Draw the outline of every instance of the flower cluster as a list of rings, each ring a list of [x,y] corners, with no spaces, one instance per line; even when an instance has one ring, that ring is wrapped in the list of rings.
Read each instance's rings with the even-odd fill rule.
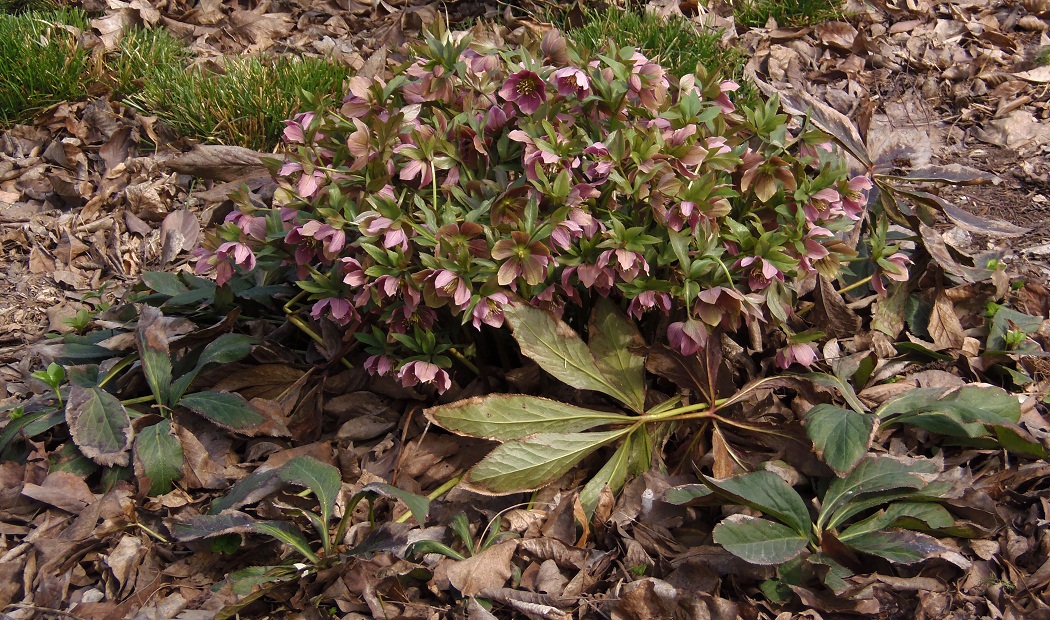
[[[427,35],[413,62],[394,75],[352,78],[341,106],[291,119],[284,135],[293,155],[276,173],[282,185],[270,210],[244,201],[200,252],[199,272],[214,269],[220,284],[239,268],[295,279],[310,298],[312,316],[342,325],[366,345],[369,371],[397,376],[404,384],[431,383],[442,391],[450,386],[453,346],[474,352],[479,330],[503,325],[502,307],[515,295],[560,315],[568,306],[588,304],[598,296],[612,298],[653,330],[649,338],[666,341],[686,355],[701,350],[716,330],[731,332],[756,321],[775,326],[785,322],[799,281],[814,272],[834,275],[850,248],[840,240],[864,213],[869,179],[848,177],[844,162],[825,135],[804,124],[791,125],[775,99],[753,109],[737,110],[729,97],[738,85],[698,74],[674,81],[659,64],[628,48],[584,59],[554,30],[536,48],[497,53],[444,31]],[[800,348],[793,360],[813,362]]]

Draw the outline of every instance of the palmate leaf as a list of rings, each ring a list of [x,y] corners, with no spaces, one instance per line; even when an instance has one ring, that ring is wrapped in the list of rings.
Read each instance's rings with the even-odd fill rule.
[[[504,315],[523,354],[535,361],[544,370],[559,380],[575,388],[597,391],[609,395],[626,404],[632,403],[632,397],[621,389],[602,372],[587,346],[573,329],[550,313],[530,306],[522,301],[515,301],[504,306]]]
[[[249,354],[256,341],[251,337],[239,334],[226,333],[221,335],[206,346],[199,357],[193,369],[180,377],[172,383],[171,397],[176,403],[181,398],[201,370],[209,364],[214,363],[226,364],[240,360]]]
[[[721,522],[713,530],[713,540],[731,553],[753,564],[766,565],[779,565],[798,556],[809,545],[809,540],[787,526],[764,519],[743,515],[732,515]]]
[[[522,440],[511,441],[496,448],[469,471],[463,485],[482,494],[499,495],[535,490],[552,482],[567,472],[584,458],[598,449],[613,442],[627,434],[629,429],[586,433],[541,433]]]
[[[935,474],[940,470],[934,461],[927,459],[906,459],[902,457],[882,456],[872,456],[864,459],[844,478],[837,478],[832,481],[823,499],[817,523],[819,529],[832,529],[857,512],[854,507],[870,496],[877,501],[884,493],[887,501],[901,497],[926,486],[927,480],[923,477]],[[883,500],[872,505],[878,506]]]
[[[571,433],[584,431],[601,425],[631,422],[631,417],[577,407],[556,401],[532,396],[497,394],[471,398],[427,409],[424,413],[428,419],[444,428],[457,434],[502,441],[518,439],[537,433]]]
[[[806,415],[804,421],[807,434],[813,442],[817,453],[839,476],[848,474],[866,454],[874,435],[876,417],[870,414],[864,414],[826,404],[817,404]]]
[[[621,312],[606,298],[601,298],[596,305],[591,317],[588,332],[588,347],[599,369],[605,377],[617,387],[620,392],[630,399],[624,402],[635,412],[643,413],[645,405],[645,357],[631,351],[645,346],[645,342],[633,321]]]
[[[753,508],[773,517],[792,528],[797,534],[807,538],[812,528],[812,522],[804,500],[784,479],[772,472],[761,470],[722,480],[715,480],[704,477],[703,481],[717,493],[739,504]]]

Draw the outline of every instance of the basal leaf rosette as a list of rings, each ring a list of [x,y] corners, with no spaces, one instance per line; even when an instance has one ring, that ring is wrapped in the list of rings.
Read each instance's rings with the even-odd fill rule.
[[[440,31],[426,35],[410,63],[383,76],[351,78],[341,107],[303,114],[289,121],[285,134],[290,159],[273,170],[281,186],[267,209],[239,193],[238,207],[199,250],[198,273],[213,271],[220,284],[247,271],[264,280],[294,279],[309,298],[311,316],[341,325],[364,342],[371,372],[396,375],[406,385],[429,383],[447,389],[455,344],[469,350],[481,330],[501,327],[509,294],[561,315],[568,306],[589,306],[599,298],[609,298],[638,320],[653,312],[667,316],[643,335],[649,341],[666,341],[686,354],[701,349],[713,329],[731,333],[754,321],[782,325],[795,298],[797,283],[811,272],[832,276],[852,249],[841,239],[864,216],[866,182],[847,177],[845,161],[824,134],[783,114],[775,98],[752,109],[736,109],[729,96],[737,86],[700,73],[674,81],[662,67],[631,48],[583,58],[558,32],[550,32],[535,49],[493,51],[463,35]]]

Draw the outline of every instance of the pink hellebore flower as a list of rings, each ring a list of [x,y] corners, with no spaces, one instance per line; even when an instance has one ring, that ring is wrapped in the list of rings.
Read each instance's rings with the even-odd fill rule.
[[[728,93],[738,90],[741,87],[735,82],[726,80],[720,83],[720,95],[715,99],[725,115],[731,113],[735,110],[735,106],[729,98]]]
[[[346,299],[331,297],[320,300],[314,304],[311,310],[311,316],[315,319],[320,319],[327,307],[329,317],[336,323],[340,325],[345,325],[351,322],[355,317],[355,312],[352,305]]]
[[[872,182],[867,176],[857,176],[849,180],[847,187],[848,189],[844,192],[841,203],[841,207],[847,217],[854,220],[859,220],[867,206],[867,191],[874,187]]]
[[[223,220],[228,223],[233,223],[245,234],[254,239],[261,241],[266,238],[266,218],[247,214],[240,211],[233,211]]]
[[[345,246],[346,242],[345,233],[341,230],[336,229],[327,223],[322,223],[317,220],[311,220],[300,227],[299,234],[303,237],[313,238],[320,243],[322,253],[325,259],[332,260],[338,256]]]
[[[527,70],[523,70],[511,75],[499,91],[499,95],[507,101],[516,103],[521,112],[532,115],[546,100],[545,84],[538,74]]]
[[[457,311],[462,311],[468,306],[471,298],[471,292],[470,288],[463,278],[447,269],[425,271],[413,276],[418,284],[422,280],[424,296],[427,300],[428,305],[432,307],[442,307],[449,299]]]
[[[808,368],[816,361],[818,356],[816,349],[812,343],[794,343],[777,351],[775,358],[775,362],[778,367],[787,370],[792,364],[797,363]]]
[[[364,367],[372,376],[387,376],[394,367],[393,359],[386,355],[374,355],[369,357],[365,360]]]
[[[638,296],[631,300],[628,310],[628,314],[639,320],[640,320],[646,311],[656,308],[660,308],[665,315],[670,313],[671,305],[671,298],[669,294],[662,292],[648,290],[642,292]]]
[[[306,140],[305,136],[305,132],[313,120],[316,115],[312,112],[307,112],[296,115],[293,119],[284,121],[285,127],[283,134],[285,141],[292,143],[305,144]]]
[[[841,196],[836,189],[830,187],[821,190],[813,194],[810,199],[803,207],[806,218],[809,222],[826,221],[839,211],[841,203]]]
[[[903,282],[908,280],[909,276],[907,264],[912,262],[905,254],[898,252],[884,259],[879,259],[877,262],[875,275],[872,279],[872,286],[877,293],[881,295],[886,294],[886,289],[882,280],[882,276],[898,282]]]
[[[498,329],[504,322],[503,307],[509,303],[509,298],[505,293],[498,292],[481,298],[476,304],[472,313],[472,321],[475,328],[479,330],[482,323]]]
[[[749,286],[752,291],[759,291],[767,288],[774,278],[783,280],[783,275],[778,268],[764,258],[752,256],[739,260],[737,266],[745,268],[750,266],[749,275]]]
[[[816,271],[813,263],[829,256],[830,252],[816,237],[833,237],[833,233],[828,229],[818,226],[813,226],[803,239],[804,252],[800,258],[800,265],[808,272]]]
[[[683,322],[672,323],[668,326],[667,335],[670,345],[684,355],[689,356],[693,355],[702,349],[706,345],[708,338],[708,332],[703,322],[691,318]]]
[[[552,262],[549,249],[539,241],[531,241],[529,234],[519,231],[512,231],[510,239],[501,239],[494,244],[491,251],[492,258],[498,261],[504,261],[497,273],[497,283],[501,286],[507,286],[520,276],[530,285],[536,285],[540,283],[546,278],[548,265]]]
[[[555,71],[553,75],[558,93],[564,97],[574,95],[581,100],[586,98],[590,93],[589,78],[585,72],[575,67],[565,67]]]
[[[403,365],[398,372],[398,376],[404,387],[410,387],[419,384],[433,384],[439,393],[443,393],[451,387],[451,378],[445,370],[432,363],[419,360],[413,360]]]
[[[347,257],[341,260],[344,275],[343,282],[348,285],[355,288],[363,286],[367,281],[367,277],[361,264],[356,259]]]

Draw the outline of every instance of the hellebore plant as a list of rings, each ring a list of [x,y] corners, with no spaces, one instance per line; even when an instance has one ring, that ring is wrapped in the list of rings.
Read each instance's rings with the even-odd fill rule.
[[[854,252],[842,239],[863,219],[867,178],[848,178],[845,162],[825,134],[801,123],[790,124],[775,98],[752,109],[736,110],[729,96],[738,86],[700,73],[673,80],[663,67],[630,48],[585,58],[554,30],[536,48],[497,52],[439,27],[416,50],[416,60],[390,75],[352,78],[342,107],[304,114],[287,123],[290,161],[272,167],[281,184],[270,210],[240,198],[239,207],[199,250],[198,272],[213,270],[221,285],[237,272],[255,269],[260,281],[296,280],[316,319],[334,322],[363,342],[370,372],[397,376],[405,385],[428,384],[443,392],[454,383],[453,360],[465,360],[484,325],[500,328],[510,294],[562,317],[568,307],[577,319],[603,297],[644,322],[648,342],[666,342],[685,355],[701,350],[713,329],[729,334],[747,324],[785,326],[801,280],[815,272],[831,278]],[[892,279],[905,273],[905,264],[889,255],[881,273]],[[802,363],[814,359],[797,348],[791,358]]]

